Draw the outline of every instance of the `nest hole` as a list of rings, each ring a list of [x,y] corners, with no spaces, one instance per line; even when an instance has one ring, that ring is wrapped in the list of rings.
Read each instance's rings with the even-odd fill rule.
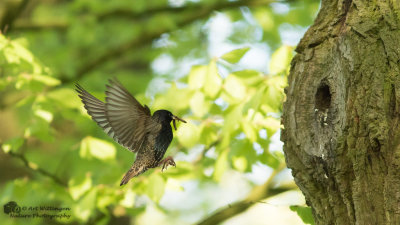
[[[317,90],[315,97],[315,109],[316,109],[320,112],[327,112],[331,104],[331,94],[330,89],[328,85],[324,83],[321,83]]]

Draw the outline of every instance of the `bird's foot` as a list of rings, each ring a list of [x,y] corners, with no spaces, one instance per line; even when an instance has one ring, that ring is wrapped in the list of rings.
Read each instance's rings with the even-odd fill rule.
[[[165,168],[166,170],[169,165],[176,167],[176,164],[171,156],[166,157],[164,160],[163,160],[159,162],[159,165],[162,165],[162,170],[161,170],[162,172]]]

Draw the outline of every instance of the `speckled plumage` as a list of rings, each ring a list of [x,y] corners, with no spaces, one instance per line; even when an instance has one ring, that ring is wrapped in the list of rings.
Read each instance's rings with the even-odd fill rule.
[[[120,185],[124,185],[132,178],[139,175],[148,169],[156,167],[163,164],[163,169],[170,165],[176,165],[171,156],[167,157],[163,160],[162,159],[173,137],[172,129],[170,123],[175,120],[185,121],[175,116],[170,112],[166,110],[157,110],[151,117],[151,112],[146,105],[143,106],[115,79],[109,81],[106,92],[106,103],[101,101],[82,88],[79,84],[76,84],[76,89],[88,113],[92,118],[110,137],[123,146],[133,152],[137,153],[136,160],[123,178]]]

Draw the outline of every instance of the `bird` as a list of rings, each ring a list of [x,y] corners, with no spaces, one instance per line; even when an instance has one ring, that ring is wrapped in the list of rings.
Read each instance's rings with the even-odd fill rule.
[[[87,112],[91,117],[104,131],[109,136],[125,148],[136,154],[136,159],[130,168],[125,174],[121,181],[120,186],[127,184],[132,178],[138,176],[151,168],[155,168],[162,165],[162,171],[170,165],[176,167],[176,163],[171,156],[163,158],[173,138],[173,134],[171,126],[171,120],[176,131],[176,121],[180,121],[186,124],[186,121],[174,115],[170,111],[162,109],[155,111],[152,116],[148,106],[140,104],[120,82],[116,78],[108,79],[109,84],[106,85],[105,98],[105,102],[98,99],[88,92],[81,86],[77,83],[75,84],[76,90]]]

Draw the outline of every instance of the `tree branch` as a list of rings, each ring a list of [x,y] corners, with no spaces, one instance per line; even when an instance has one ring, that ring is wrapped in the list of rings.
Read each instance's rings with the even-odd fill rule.
[[[28,161],[26,157],[22,154],[20,153],[16,153],[11,150],[5,153],[7,154],[22,161],[25,166],[26,167],[31,170],[39,173],[42,175],[47,177],[51,179],[55,182],[62,186],[67,187],[68,187],[67,183],[65,182],[55,175],[39,167],[34,163]],[[1,145],[0,144],[0,151],[6,152],[2,149]]]
[[[4,33],[6,33],[6,29],[9,30],[11,30],[13,25],[13,23],[16,19],[21,13],[24,9],[29,1],[27,0],[22,0],[20,1],[9,1],[5,3],[4,3],[7,10],[5,10],[5,12],[0,22],[0,30]]]
[[[154,39],[158,38],[161,34],[171,32],[178,27],[183,27],[197,20],[202,19],[208,16],[213,12],[219,10],[223,10],[245,6],[253,7],[254,6],[264,5],[277,1],[273,0],[240,0],[231,2],[232,1],[217,2],[217,3],[206,7],[200,3],[198,4],[188,6],[189,8],[177,8],[153,9],[152,13],[163,11],[173,12],[191,8],[190,14],[185,12],[188,16],[176,22],[175,27],[170,27],[162,28],[156,31],[141,35],[139,38],[135,37],[135,38],[120,45],[121,46],[114,47],[108,50],[103,54],[90,61],[78,68],[74,78],[61,78],[62,83],[66,83],[78,80],[88,73],[94,70],[108,61],[115,58],[120,57],[131,50],[131,49],[138,48],[151,43]],[[131,12],[132,17],[135,17],[139,15]],[[126,15],[129,13],[127,12],[121,13]],[[114,15],[118,13],[110,13]]]
[[[61,77],[60,79],[62,83],[66,83],[78,80],[88,73],[92,71],[101,65],[114,58],[120,57],[131,49],[140,47],[147,44],[151,43],[154,39],[158,37],[162,34],[166,32],[166,30],[160,30],[153,33],[143,35],[139,37],[108,50],[103,54],[89,62],[77,69],[75,77],[70,78],[65,77]]]
[[[68,23],[64,22],[55,22],[41,23],[35,22],[28,20],[18,20],[14,22],[13,30],[24,31],[37,31],[53,29],[54,30],[65,31],[68,29],[69,25]]]
[[[162,6],[148,9],[143,11],[137,12],[131,10],[125,9],[118,9],[100,14],[97,17],[100,21],[105,20],[111,18],[119,18],[134,19],[147,18],[151,18],[154,14],[165,13],[176,13],[191,9],[195,7],[199,7],[197,6],[201,4],[190,4],[190,5],[179,7]]]
[[[269,4],[273,2],[283,2],[285,1],[273,0],[241,0],[237,1],[217,1],[216,3],[208,5],[204,3],[190,3],[186,5],[177,7],[165,6],[161,6],[147,9],[147,10],[137,12],[127,9],[118,9],[100,14],[96,17],[100,20],[103,20],[111,18],[122,18],[131,19],[150,18],[156,14],[174,14],[178,13],[185,12],[185,14],[191,14],[205,9],[206,8],[211,11],[227,9],[231,8],[235,8],[243,6],[253,6]]]
[[[295,184],[287,186],[273,187],[273,180],[277,174],[287,167],[283,164],[273,172],[269,178],[263,185],[255,187],[248,196],[247,196],[245,200],[240,201],[233,204],[229,204],[228,206],[224,208],[219,210],[210,216],[202,220],[198,225],[209,225],[218,224],[225,220],[244,212],[250,207],[256,203],[260,202],[262,200],[279,194],[288,191],[297,189],[297,186]]]

